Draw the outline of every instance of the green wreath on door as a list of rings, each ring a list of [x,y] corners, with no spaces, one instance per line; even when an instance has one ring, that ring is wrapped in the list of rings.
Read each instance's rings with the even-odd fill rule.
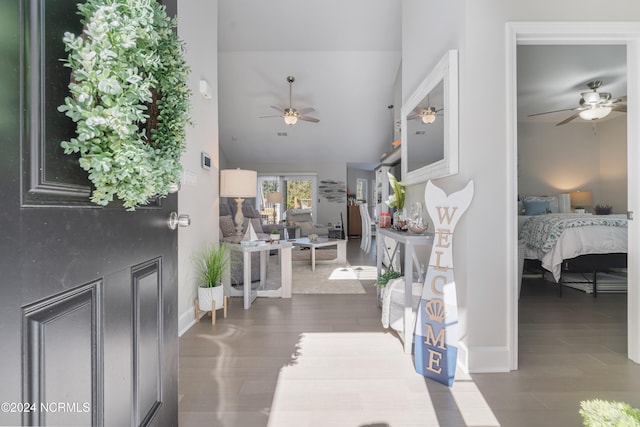
[[[176,21],[167,17],[165,9],[154,0],[90,0],[77,6],[84,26],[81,36],[66,32],[63,39],[68,56],[64,61],[71,70],[70,95],[58,109],[76,122],[76,137],[60,143],[66,154],[79,153],[79,164],[86,171],[94,187],[90,201],[100,205],[107,205],[116,198],[120,199],[128,210],[135,210],[136,206],[147,204],[151,197],[165,197],[179,181],[182,171],[180,159],[185,149],[185,129],[190,120],[188,115],[190,92],[187,86],[189,69],[184,59],[184,46],[175,33]]]

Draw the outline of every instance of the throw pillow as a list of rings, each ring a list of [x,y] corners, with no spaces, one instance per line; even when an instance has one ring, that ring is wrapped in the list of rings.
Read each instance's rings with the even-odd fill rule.
[[[232,217],[229,215],[227,216],[220,216],[219,219],[219,224],[223,237],[227,237],[231,236],[235,234],[235,227],[233,223]]]
[[[254,229],[255,233],[264,233],[261,223],[259,218],[245,218],[244,221],[243,226],[243,230],[247,231],[249,221],[250,221]]]

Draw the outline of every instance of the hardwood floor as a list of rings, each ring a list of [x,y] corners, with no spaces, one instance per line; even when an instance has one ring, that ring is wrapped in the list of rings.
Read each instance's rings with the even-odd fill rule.
[[[401,343],[395,334],[382,328],[372,280],[364,282],[366,295],[294,295],[291,300],[259,298],[249,310],[243,310],[241,298],[232,298],[227,320],[219,318],[216,326],[207,321],[196,324],[180,338],[179,381],[179,426],[271,427],[328,426],[392,427],[409,426],[580,426],[579,405],[580,400],[596,398],[621,400],[640,408],[640,366],[626,359],[626,294],[600,294],[597,299],[578,291],[566,288],[562,298],[558,298],[554,285],[538,280],[523,281],[520,308],[520,369],[511,373],[466,375],[459,371],[452,389],[423,378],[414,371],[411,357],[403,353]],[[347,257],[351,265],[375,265],[375,254],[366,255],[360,252],[358,239],[348,243]]]

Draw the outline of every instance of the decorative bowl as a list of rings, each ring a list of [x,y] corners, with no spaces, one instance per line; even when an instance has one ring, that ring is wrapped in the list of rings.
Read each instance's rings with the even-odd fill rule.
[[[427,231],[428,227],[428,224],[422,225],[417,224],[413,224],[409,226],[409,231],[414,234],[423,234]]]
[[[318,240],[318,235],[316,234],[309,234],[308,237],[310,241],[314,242]]]

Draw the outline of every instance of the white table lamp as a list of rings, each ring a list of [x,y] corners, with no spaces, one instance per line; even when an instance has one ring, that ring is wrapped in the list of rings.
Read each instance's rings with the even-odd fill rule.
[[[257,171],[243,170],[239,169],[233,169],[221,170],[220,174],[220,196],[234,198],[237,205],[237,209],[235,217],[236,229],[237,233],[241,235],[244,218],[242,211],[242,204],[245,198],[257,197]]]
[[[282,193],[280,192],[272,192],[267,194],[267,202],[271,204],[272,205],[273,213],[272,211],[273,218],[273,222],[275,225],[276,221],[276,210],[275,205],[281,203],[282,203]]]

